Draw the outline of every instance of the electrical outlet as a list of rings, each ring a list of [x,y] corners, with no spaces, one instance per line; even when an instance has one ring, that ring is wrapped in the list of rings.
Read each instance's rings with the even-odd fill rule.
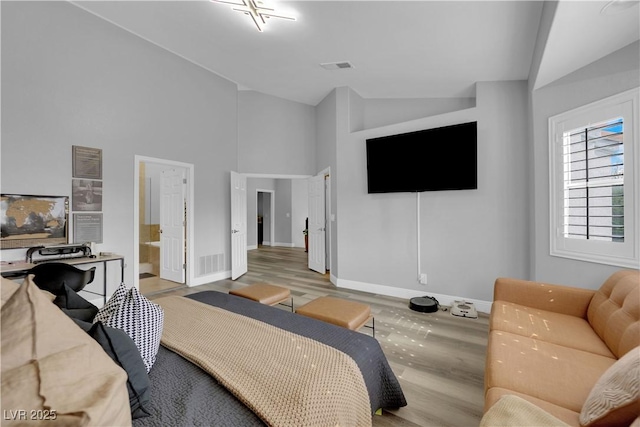
[[[425,273],[421,273],[419,279],[419,283],[425,285],[427,284],[427,274]]]

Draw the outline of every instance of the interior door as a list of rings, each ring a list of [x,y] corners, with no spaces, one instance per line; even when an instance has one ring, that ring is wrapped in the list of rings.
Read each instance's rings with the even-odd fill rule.
[[[160,206],[160,278],[180,283],[185,283],[185,202],[186,182],[184,169],[171,169],[162,171]]]
[[[247,201],[246,176],[240,174],[231,170],[231,255],[232,281],[245,274],[248,270],[247,251]]]
[[[326,273],[325,255],[325,232],[326,228],[325,209],[325,190],[324,175],[319,175],[309,178],[309,204],[308,241],[309,245],[308,252],[308,267],[312,270],[324,274]]]

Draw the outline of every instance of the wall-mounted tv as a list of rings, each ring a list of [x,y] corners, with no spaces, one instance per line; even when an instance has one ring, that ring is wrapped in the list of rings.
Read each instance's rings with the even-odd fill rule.
[[[477,189],[477,121],[389,136],[366,139],[368,193],[412,192]]]

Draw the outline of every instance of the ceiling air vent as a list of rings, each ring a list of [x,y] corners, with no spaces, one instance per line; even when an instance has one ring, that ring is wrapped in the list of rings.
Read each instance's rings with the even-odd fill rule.
[[[328,70],[347,69],[354,68],[352,64],[350,62],[346,61],[342,61],[338,62],[326,63],[321,63],[320,66]]]

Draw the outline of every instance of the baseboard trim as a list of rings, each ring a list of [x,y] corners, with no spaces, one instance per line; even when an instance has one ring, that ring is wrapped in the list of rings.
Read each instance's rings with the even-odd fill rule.
[[[474,304],[477,311],[484,313],[490,313],[492,302],[481,300],[442,294],[438,294],[426,291],[421,291],[375,284],[344,279],[340,279],[330,273],[328,280],[338,288],[341,288],[394,297],[406,299],[428,295],[437,299],[440,304],[444,306],[451,306],[454,301],[466,301]],[[188,283],[187,286],[192,287],[230,278],[231,276],[231,271],[223,271],[211,275],[196,277],[192,283]]]
[[[226,279],[231,277],[231,271],[224,271],[204,276],[194,278],[193,282],[187,284],[188,287],[192,287],[201,285],[217,281]]]
[[[426,291],[422,291],[400,288],[342,279],[330,275],[330,281],[339,288],[354,290],[370,293],[406,299],[428,295],[437,299],[441,306],[451,306],[454,301],[459,301],[463,300],[474,304],[478,312],[489,313],[491,309],[491,302],[487,301],[472,299],[461,297],[434,293]]]
[[[274,242],[273,246],[278,247],[282,247],[293,248],[295,247],[294,243]]]

